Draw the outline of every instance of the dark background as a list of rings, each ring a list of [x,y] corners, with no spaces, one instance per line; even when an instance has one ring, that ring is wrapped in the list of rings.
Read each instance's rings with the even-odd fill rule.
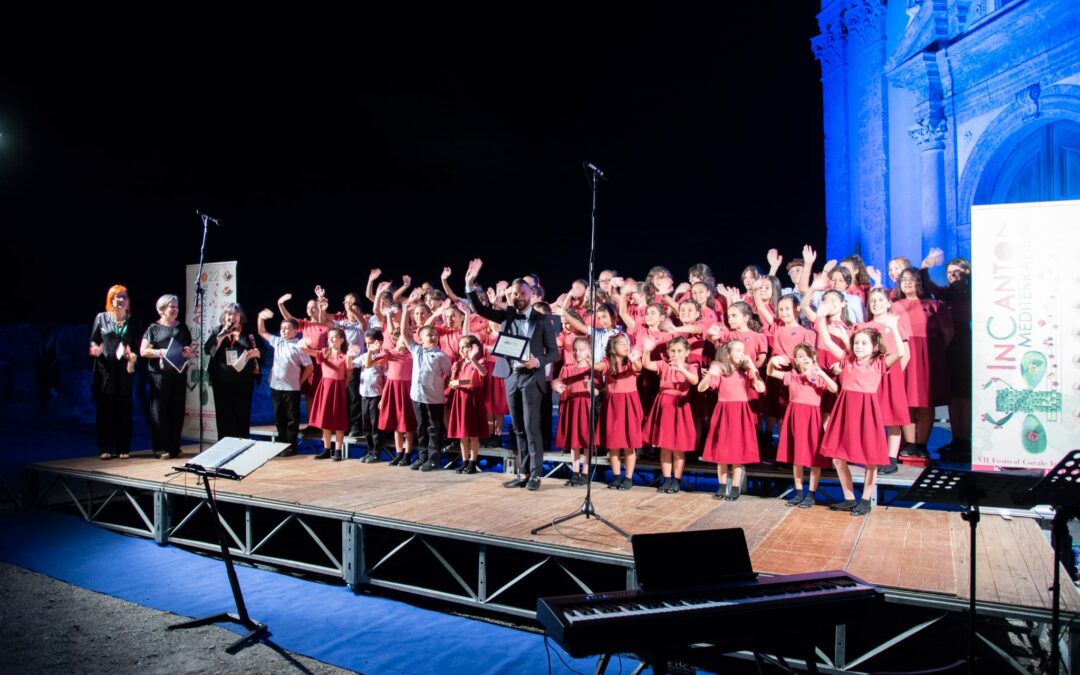
[[[225,227],[209,231],[207,261],[238,260],[238,295],[249,310],[271,305],[280,293],[292,291],[297,315],[315,282],[327,286],[335,309],[346,290],[362,290],[370,267],[437,283],[442,265],[451,265],[457,288],[470,256],[487,261],[481,282],[538,271],[551,298],[587,272],[590,196],[581,161],[593,161],[611,176],[601,187],[597,264],[640,279],[652,264],[667,265],[680,280],[693,262],[708,262],[724,282],[737,283],[743,265],[763,262],[770,245],[792,258],[806,241],[820,247],[824,240],[820,71],[810,48],[817,2],[772,0],[748,5],[725,3],[633,9],[626,3],[447,7],[365,2],[359,9],[298,3],[272,14],[259,5],[236,15],[172,4],[117,10],[38,7],[33,17],[10,5],[0,15],[5,35],[0,47],[0,224],[10,280],[3,315],[6,321],[91,321],[111,283],[128,284],[139,317],[154,320],[153,302],[162,292],[184,293],[184,264],[197,262],[201,227],[196,208],[220,218]]]

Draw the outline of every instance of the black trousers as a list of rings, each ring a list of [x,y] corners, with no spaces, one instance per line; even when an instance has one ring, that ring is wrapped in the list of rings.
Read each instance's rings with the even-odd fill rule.
[[[149,373],[150,421],[152,447],[155,452],[167,452],[175,456],[179,455],[181,438],[185,409],[186,373],[178,373],[168,370],[161,373]]]
[[[543,458],[543,435],[541,427],[543,416],[543,389],[538,378],[543,375],[524,375],[515,373],[506,378],[506,395],[514,433],[517,443],[519,466],[519,473],[540,476],[542,472]]]
[[[130,452],[132,429],[132,394],[129,390],[123,393],[108,394],[100,393],[95,393],[96,411],[96,427],[99,452],[115,455],[120,454],[126,454]]]
[[[361,429],[369,453],[379,454],[385,443],[385,433],[378,428],[379,410],[380,397],[360,397],[362,410]]]
[[[212,387],[214,398],[217,435],[219,440],[228,437],[247,439],[250,435],[250,422],[254,381],[250,377],[236,382],[216,381]]]
[[[553,392],[549,384],[542,393],[541,404],[541,432],[544,453],[552,450],[553,432]]]
[[[278,435],[277,442],[288,443],[292,451],[297,449],[296,443],[299,431],[301,393],[297,391],[292,391],[271,389],[271,400],[274,412],[276,426]]]
[[[347,386],[347,395],[349,426],[349,431],[362,430],[364,426],[364,411],[362,398],[359,393],[360,375],[363,368],[353,368]]]
[[[441,447],[445,441],[445,428],[443,420],[443,411],[446,404],[431,404],[412,401],[417,424],[416,439],[416,446],[419,452],[419,460],[424,461],[437,461],[440,456]]]

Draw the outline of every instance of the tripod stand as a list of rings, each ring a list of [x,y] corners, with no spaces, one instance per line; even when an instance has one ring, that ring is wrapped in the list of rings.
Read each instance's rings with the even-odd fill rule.
[[[596,232],[599,179],[607,179],[601,170],[591,163],[585,161],[584,166],[589,175],[592,195],[590,252],[588,269],[591,329],[589,333],[590,364],[588,382],[588,394],[590,398],[589,428],[588,432],[589,444],[585,457],[584,472],[586,479],[586,493],[581,507],[575,512],[558,517],[547,523],[531,530],[534,535],[542,531],[581,516],[599,521],[626,539],[630,538],[629,534],[597,513],[592,501],[592,458],[595,452],[595,439],[597,408],[594,394],[595,390],[596,340],[596,314],[597,300],[595,291],[596,277],[595,270]]]

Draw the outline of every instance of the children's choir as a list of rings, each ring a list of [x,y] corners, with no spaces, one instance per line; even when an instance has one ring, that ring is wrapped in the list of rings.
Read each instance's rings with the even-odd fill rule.
[[[949,287],[930,285],[927,269],[942,262],[940,251],[931,251],[920,270],[901,257],[890,261],[886,276],[896,287],[882,288],[882,274],[854,255],[814,271],[817,253],[809,246],[785,267],[791,287],[777,277],[784,260],[775,249],[767,252],[768,273],[750,264],[741,272],[741,289],[719,285],[707,264],[694,265],[680,284],[665,267],[653,267],[640,282],[606,269],[600,275],[595,306],[587,298],[588,281],[577,280],[565,294],[545,299],[535,274],[523,277],[534,286],[533,306],[560,328],[560,360],[548,367],[547,378],[559,398],[555,446],[571,454],[571,486],[585,485],[590,446],[610,453],[613,490],[631,489],[638,450],[657,451],[663,479],[658,492],[678,493],[688,453],[717,465],[718,499],[738,500],[745,466],[769,458],[792,465],[795,491],[788,506],[812,507],[823,467],[837,468],[845,500],[829,507],[865,515],[877,475],[896,471],[898,456],[925,455],[935,405],[964,406],[950,397],[949,383],[965,376],[949,360],[957,316],[970,317],[970,265],[960,258],[949,263]],[[441,288],[378,281],[382,271],[371,270],[365,292],[372,312],[363,311],[359,294],[346,294],[343,313],[331,315],[325,292],[317,286],[305,319],[294,319],[285,307],[292,295],[280,297],[280,334],[266,332],[272,310],[260,311],[258,334],[274,348],[270,383],[280,437],[295,447],[301,393],[308,398],[309,424],[322,430],[323,452],[314,459],[340,459],[344,433],[364,436],[369,450],[362,462],[379,462],[382,444],[393,438],[392,464],[427,471],[438,468],[440,453],[454,453],[458,473],[477,473],[480,446],[499,443],[507,408],[505,389],[493,372],[499,324],[486,320],[452,290],[452,269],[442,269]],[[154,360],[177,330],[175,301],[171,296],[158,303],[163,318],[147,332],[139,355]],[[507,306],[506,281],[473,298],[501,311]],[[158,419],[155,451],[175,451],[172,424]],[[856,499],[849,465],[865,466],[864,498]],[[124,443],[102,442],[102,459],[124,452]],[[90,355],[101,360],[103,339],[96,324]],[[133,349],[116,348],[117,360],[133,359]]]

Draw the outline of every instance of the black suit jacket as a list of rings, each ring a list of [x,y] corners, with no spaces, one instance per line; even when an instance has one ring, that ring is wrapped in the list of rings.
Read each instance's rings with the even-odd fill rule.
[[[521,386],[535,379],[543,389],[548,386],[544,367],[554,362],[559,355],[554,329],[548,316],[534,309],[529,314],[530,333],[529,344],[530,353],[539,360],[539,367],[527,373],[513,373],[513,363],[504,357],[498,356],[493,373],[494,376],[507,379],[507,387],[512,389],[516,386]],[[467,296],[471,303],[475,313],[491,321],[500,322],[500,330],[507,333],[512,332],[511,324],[518,312],[511,306],[500,310],[485,305],[476,290],[467,290]]]

